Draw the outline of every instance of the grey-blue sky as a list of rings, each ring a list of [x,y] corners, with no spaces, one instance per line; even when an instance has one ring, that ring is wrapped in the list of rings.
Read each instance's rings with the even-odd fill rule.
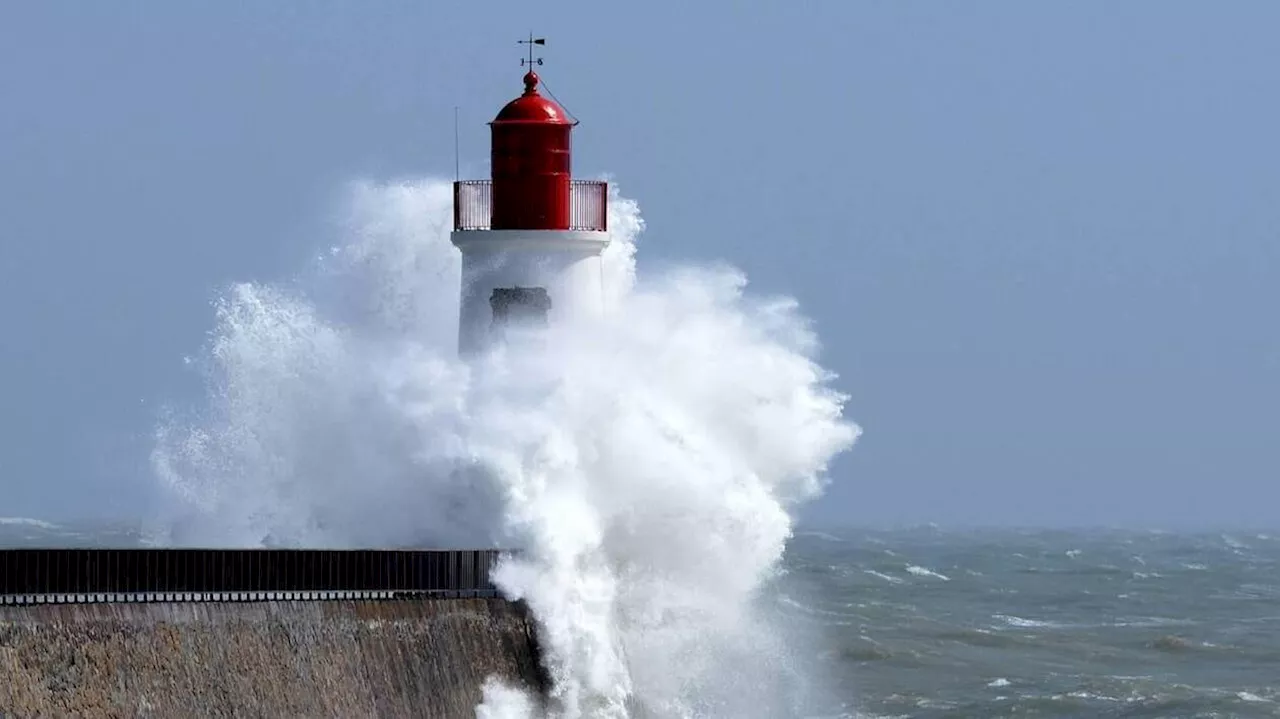
[[[128,513],[144,475],[154,408],[196,390],[180,359],[198,348],[211,324],[210,298],[228,280],[287,277],[324,238],[335,195],[349,178],[453,173],[453,106],[461,106],[464,174],[483,176],[487,119],[520,87],[515,40],[531,28],[552,38],[543,75],[582,123],[574,142],[579,174],[612,173],[649,221],[641,265],[726,258],[749,272],[756,290],[797,295],[824,337],[823,362],[837,371],[865,436],[835,468],[836,483],[813,517],[864,522],[1274,525],[1279,504],[1280,308],[1280,98],[1274,90],[1280,5],[1269,2],[899,2],[558,4],[377,2],[231,3],[134,1],[9,3],[0,10],[0,345],[2,514]]]

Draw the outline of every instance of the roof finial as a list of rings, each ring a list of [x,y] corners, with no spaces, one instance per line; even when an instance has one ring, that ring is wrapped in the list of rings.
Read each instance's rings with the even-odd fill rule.
[[[528,45],[528,59],[521,58],[521,66],[528,66],[529,70],[524,77],[525,90],[524,95],[530,95],[536,94],[536,90],[539,79],[538,75],[532,69],[534,65],[540,66],[544,63],[541,57],[534,58],[534,45],[546,46],[546,38],[535,38],[531,32],[527,40],[520,40],[517,44],[524,44]]]

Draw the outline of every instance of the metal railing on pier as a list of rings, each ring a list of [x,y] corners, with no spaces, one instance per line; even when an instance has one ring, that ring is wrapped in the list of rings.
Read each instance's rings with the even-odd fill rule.
[[[146,601],[251,601],[299,599],[392,598],[411,596],[498,596],[489,574],[502,553],[497,550],[316,550],[122,549],[0,549],[0,604],[26,604]]]

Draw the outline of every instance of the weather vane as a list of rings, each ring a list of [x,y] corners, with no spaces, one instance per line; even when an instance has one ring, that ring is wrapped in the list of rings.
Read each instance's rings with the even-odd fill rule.
[[[539,66],[543,65],[543,61],[542,57],[534,58],[534,45],[546,46],[546,38],[535,38],[531,32],[527,40],[520,40],[517,44],[528,44],[528,59],[521,58],[521,67],[528,65],[531,69],[534,64]]]

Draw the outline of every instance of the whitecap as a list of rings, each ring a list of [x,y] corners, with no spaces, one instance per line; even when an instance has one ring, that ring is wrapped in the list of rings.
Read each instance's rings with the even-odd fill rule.
[[[1026,628],[1061,628],[1061,624],[1049,621],[1025,618],[1012,615],[1007,615],[998,614],[993,616],[993,618],[1000,620],[1013,627]]]
[[[913,565],[908,565],[905,570],[912,575],[923,577],[929,577],[938,579],[944,581],[950,581],[949,577],[924,567]]]
[[[845,542],[843,538],[821,531],[807,531],[803,532],[798,532],[796,536],[813,538],[831,542]]]
[[[38,519],[21,517],[0,517],[0,525],[32,527],[47,530],[57,530],[59,526],[50,522]]]
[[[894,584],[901,584],[905,581],[901,578],[892,576],[873,570],[867,569],[863,572]]]
[[[1223,534],[1221,538],[1225,545],[1234,549],[1246,549],[1250,548],[1249,545],[1238,539],[1229,535]]]
[[[1121,702],[1125,700],[1115,697],[1108,696],[1101,694],[1082,690],[1078,690],[1069,693],[1065,696],[1073,698],[1112,702]]]

